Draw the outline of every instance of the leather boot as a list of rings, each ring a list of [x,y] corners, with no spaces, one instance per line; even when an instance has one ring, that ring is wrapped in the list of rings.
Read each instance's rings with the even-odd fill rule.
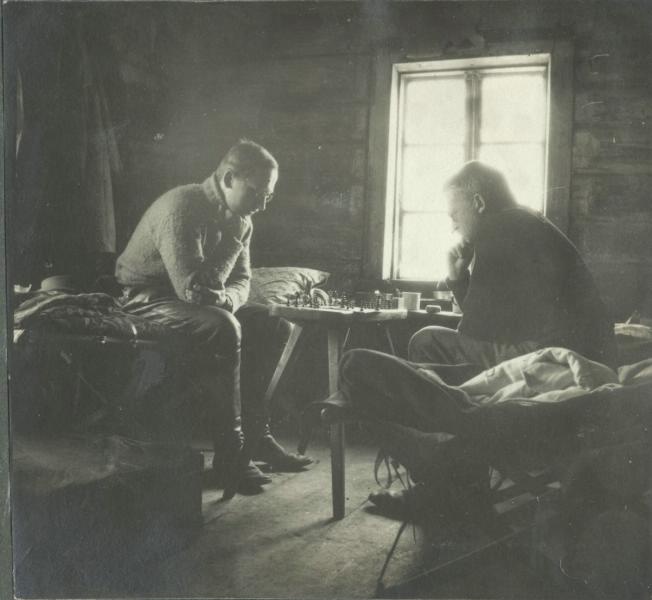
[[[418,522],[432,515],[437,508],[447,501],[446,490],[431,484],[418,483],[410,487],[398,490],[383,489],[369,494],[368,499],[377,508],[378,512],[388,517],[405,521]]]
[[[305,467],[313,463],[313,459],[307,456],[288,452],[276,441],[271,432],[269,424],[267,422],[263,428],[263,434],[256,446],[254,454],[254,459],[267,463],[274,471],[291,472],[298,472],[304,470]]]
[[[231,499],[238,490],[244,493],[254,493],[260,490],[260,486],[271,482],[271,478],[263,474],[251,461],[251,452],[246,445],[242,426],[240,376],[240,349],[230,355],[217,357],[219,367],[216,385],[216,390],[220,390],[220,397],[216,411],[216,429],[217,435],[214,441],[215,456],[213,462],[213,470],[219,483],[224,485],[223,499]]]
[[[439,480],[450,466],[445,448],[446,444],[439,435],[425,433],[409,427],[383,421],[365,422],[365,427],[371,432],[386,455],[392,458],[405,467],[414,482]]]
[[[468,505],[468,497],[472,496],[472,501],[482,503],[488,488],[488,465],[476,459],[472,460],[465,456],[465,450],[456,437],[446,434],[427,433],[398,424],[379,421],[364,424],[374,435],[386,456],[391,457],[405,467],[415,485],[399,491],[383,490],[370,494],[369,500],[385,513],[403,517],[418,518],[433,508],[446,504],[455,506]],[[462,491],[466,499],[458,497],[458,491]]]
[[[233,430],[224,433],[215,440],[214,445],[215,453],[212,468],[218,482],[224,485],[223,499],[231,499],[237,491],[245,493],[252,493],[259,490],[260,486],[271,482],[271,478],[263,473],[251,461],[245,449],[244,436],[242,430],[240,416],[234,420]]]

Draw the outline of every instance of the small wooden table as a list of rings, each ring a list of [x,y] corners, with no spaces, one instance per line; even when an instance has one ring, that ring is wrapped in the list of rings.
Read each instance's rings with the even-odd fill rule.
[[[462,316],[460,313],[450,311],[430,312],[423,310],[410,310],[407,317],[408,321],[417,325],[425,327],[432,325],[437,325],[456,329]]]
[[[407,311],[403,309],[350,309],[298,307],[279,305],[270,305],[270,315],[284,318],[295,324],[265,394],[265,402],[269,405],[280,382],[295,363],[310,332],[320,328],[328,334],[329,393],[333,394],[338,390],[339,362],[353,327],[376,323],[383,340],[388,346],[391,353],[395,354],[394,346],[390,332],[387,326],[388,322],[406,319]],[[344,456],[345,450],[344,423],[330,424],[330,434],[333,504],[333,515],[336,520],[344,517],[345,479]]]

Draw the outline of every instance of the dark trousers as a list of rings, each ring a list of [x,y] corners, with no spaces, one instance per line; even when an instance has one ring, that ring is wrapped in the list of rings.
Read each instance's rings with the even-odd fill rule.
[[[263,402],[265,390],[290,332],[289,322],[269,315],[268,307],[260,304],[245,304],[234,314],[218,307],[195,305],[170,297],[151,299],[144,294],[132,293],[123,309],[167,326],[176,334],[184,360],[193,366],[192,379],[203,379],[213,400],[214,431],[216,439],[239,428],[242,416],[243,428],[253,444],[268,424],[268,408]]]
[[[396,424],[426,433],[443,433],[455,436],[455,445],[448,444],[450,453],[477,459],[491,455],[499,460],[511,459],[521,454],[528,456],[550,456],[572,442],[579,422],[591,400],[590,396],[557,403],[526,404],[505,402],[496,404],[475,404],[458,385],[478,373],[477,365],[466,364],[457,366],[415,363],[373,350],[356,349],[345,352],[340,364],[340,392],[355,410],[361,420],[368,423],[372,431],[379,430],[387,437],[391,431],[386,424]],[[392,441],[380,437],[381,445]]]
[[[415,363],[378,351],[356,348],[345,353],[340,364],[340,391],[359,413],[369,415],[370,419],[395,423],[427,432],[461,433],[469,424],[471,414],[479,409],[462,390],[446,383],[432,370],[426,374],[421,368],[429,365]]]

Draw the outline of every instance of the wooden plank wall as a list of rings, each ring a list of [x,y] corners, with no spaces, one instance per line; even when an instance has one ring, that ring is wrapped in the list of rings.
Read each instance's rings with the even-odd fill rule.
[[[391,44],[399,55],[413,60],[484,54],[490,41],[506,43],[533,43],[559,35],[561,39],[570,39],[574,47],[574,96],[570,206],[568,210],[568,233],[587,261],[614,317],[624,318],[643,303],[652,314],[652,196],[650,192],[652,164],[652,6],[648,3],[501,2],[497,3],[427,3],[405,7],[393,5],[391,17]]]
[[[646,293],[652,297],[652,199],[649,192],[652,181],[652,9],[648,3],[486,2],[366,3],[204,3],[86,7],[86,14],[105,11],[117,84],[110,90],[125,166],[118,199],[119,247],[123,246],[142,211],[158,194],[175,185],[205,178],[231,143],[244,134],[268,146],[281,162],[281,177],[277,197],[267,213],[257,216],[253,256],[255,264],[311,266],[338,273],[340,282],[355,280],[362,271],[366,211],[370,203],[381,200],[368,194],[367,168],[370,110],[374,103],[374,55],[389,48],[414,56],[437,57],[456,52],[482,52],[482,31],[507,30],[512,41],[524,41],[554,27],[573,32],[575,55],[572,187],[568,232],[587,259],[615,315],[624,317]]]
[[[623,4],[597,10],[591,18],[578,23],[576,40],[574,141],[573,154],[573,179],[570,234],[589,264],[599,282],[606,300],[616,315],[624,317],[640,302],[646,302],[648,311],[652,311],[652,112],[652,7]]]
[[[122,70],[133,69],[134,79],[124,84],[128,90],[143,89],[146,76],[154,76],[152,90],[146,99],[132,93],[124,109],[124,122],[132,122],[134,114],[158,115],[158,119],[124,136],[123,141],[129,156],[122,215],[123,245],[140,214],[157,195],[173,185],[204,179],[217,165],[219,158],[238,137],[246,136],[267,146],[278,159],[282,169],[275,200],[264,214],[257,215],[252,257],[256,266],[287,265],[315,267],[339,274],[340,283],[357,279],[361,265],[370,63],[370,55],[359,48],[358,30],[352,26],[355,7],[297,9],[262,5],[233,7],[221,5],[164,6],[155,13],[145,9],[140,17],[153,23],[149,41],[116,32],[123,44],[118,60]]]

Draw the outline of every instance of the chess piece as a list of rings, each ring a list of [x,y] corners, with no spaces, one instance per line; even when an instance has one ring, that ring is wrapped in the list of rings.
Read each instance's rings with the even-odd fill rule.
[[[381,295],[379,290],[375,290],[374,292],[375,300],[375,310],[380,310],[381,306],[380,307],[381,299]]]

